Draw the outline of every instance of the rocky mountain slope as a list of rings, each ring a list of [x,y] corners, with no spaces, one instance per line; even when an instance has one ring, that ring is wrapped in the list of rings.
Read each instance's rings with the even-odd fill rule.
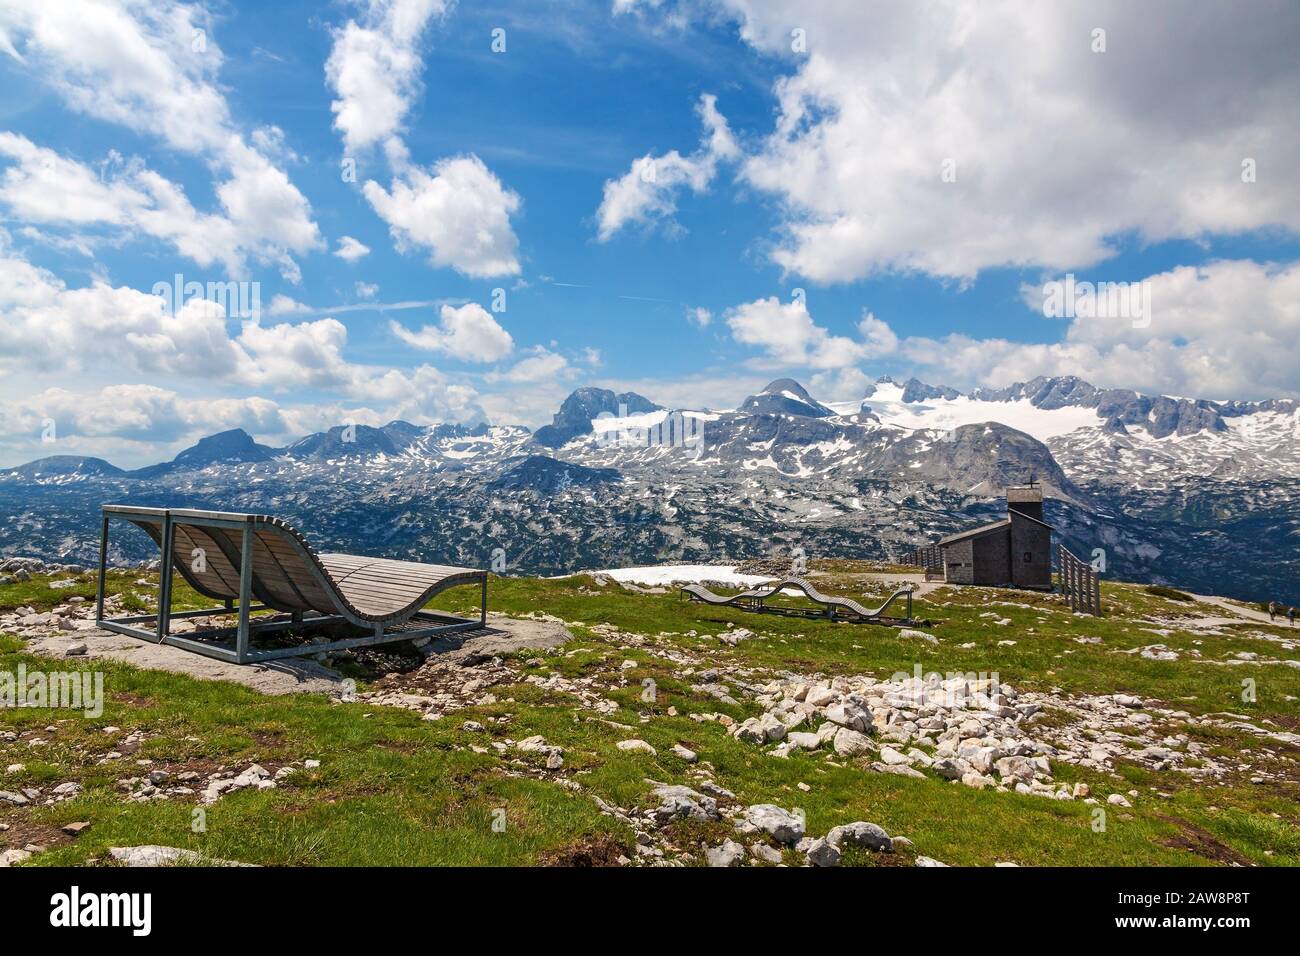
[[[56,455],[0,474],[0,555],[27,554],[88,564],[97,555],[98,507],[106,501],[272,512],[300,525],[321,548],[481,565],[499,548],[510,571],[551,574],[578,569],[681,560],[700,562],[783,554],[883,558],[1001,513],[1001,489],[1035,476],[1048,489],[1047,515],[1063,541],[1082,557],[1104,556],[1107,574],[1254,599],[1300,600],[1300,406],[1291,399],[1247,404],[1149,396],[1058,377],[965,394],[948,387],[880,379],[858,403],[822,403],[794,380],[779,379],[732,410],[666,409],[639,395],[588,388],[576,390],[538,433],[511,426],[339,426],[275,450],[236,430],[207,438],[167,463],[127,473],[99,459]],[[150,542],[125,530],[112,549],[116,560],[150,555]]]

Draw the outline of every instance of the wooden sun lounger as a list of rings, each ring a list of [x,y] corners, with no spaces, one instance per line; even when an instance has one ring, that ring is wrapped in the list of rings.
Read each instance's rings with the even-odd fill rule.
[[[802,617],[825,617],[832,620],[856,623],[893,624],[912,625],[914,621],[912,614],[912,585],[894,592],[879,608],[868,609],[851,598],[824,595],[805,579],[800,577],[789,577],[774,583],[728,596],[720,596],[698,584],[685,585],[679,590],[692,600],[716,606],[729,606],[758,613],[770,613]],[[796,588],[822,609],[817,609],[765,603],[787,588]],[[906,599],[906,614],[903,618],[886,616],[885,611],[900,597]]]
[[[318,554],[297,530],[275,517],[223,512],[103,505],[96,620],[100,627],[148,641],[168,644],[240,664],[436,635],[482,627],[486,622],[487,572],[480,570],[341,554]],[[161,548],[158,613],[110,619],[104,618],[104,594],[110,520],[124,518],[146,531]],[[250,641],[253,632],[272,631],[330,622],[346,622],[370,633],[324,643],[275,648],[253,648]],[[478,584],[481,589],[481,614],[477,620],[421,610],[433,596],[452,586]],[[224,604],[217,608],[172,613],[171,608],[172,572],[176,570],[195,591]],[[170,633],[170,619],[237,613],[238,625],[189,636]],[[291,615],[288,620],[252,620],[251,612],[270,609]],[[152,631],[135,625],[157,619]]]

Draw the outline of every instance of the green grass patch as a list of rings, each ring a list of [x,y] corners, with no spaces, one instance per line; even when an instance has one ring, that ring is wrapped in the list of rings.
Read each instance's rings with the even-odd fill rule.
[[[1121,762],[1113,775],[1054,762],[1059,782],[1086,782],[1096,794],[1138,790],[1133,809],[1106,807],[1105,829],[1098,830],[1091,805],[880,774],[819,751],[778,758],[730,736],[719,722],[691,717],[720,712],[738,720],[759,712],[745,697],[730,705],[705,692],[704,670],[735,665],[758,685],[779,674],[994,673],[1017,688],[1078,694],[1130,693],[1199,715],[1228,711],[1280,729],[1300,727],[1300,674],[1278,665],[1212,666],[1201,660],[1247,649],[1278,657],[1277,646],[1256,636],[1286,632],[1260,623],[1210,638],[1169,624],[1182,599],[1145,587],[1105,582],[1106,617],[1076,617],[1053,595],[998,590],[941,588],[916,603],[940,643],[901,637],[896,629],[754,614],[690,603],[676,593],[642,594],[580,576],[564,579],[492,578],[492,609],[521,617],[542,612],[567,622],[575,638],[562,648],[512,655],[520,682],[491,688],[497,702],[426,721],[414,712],[311,695],[264,696],[242,687],[104,661],[48,660],[29,654],[17,638],[0,636],[0,669],[102,670],[107,700],[100,718],[43,710],[0,710],[0,766],[25,765],[0,777],[0,790],[80,782],[83,793],[54,807],[0,805],[0,847],[12,839],[49,845],[30,864],[70,865],[105,859],[111,846],[157,843],[265,865],[530,865],[619,851],[631,857],[636,834],[599,810],[593,796],[627,808],[653,806],[650,780],[699,786],[689,767],[671,753],[674,744],[688,746],[742,804],[770,802],[805,813],[811,835],[854,820],[870,820],[913,840],[915,851],[953,864],[1100,865],[1300,864],[1295,748],[1224,728],[1185,724],[1179,730],[1214,753],[1246,753],[1283,779],[1262,787],[1243,779],[1205,780]],[[300,768],[273,790],[236,792],[205,808],[196,795],[151,802],[132,802],[117,781],[156,769],[210,773],[218,767],[242,769],[253,763]],[[0,609],[58,607],[70,594],[93,598],[93,579],[58,589],[39,579],[0,587]],[[880,591],[871,566],[838,561],[815,580],[822,591],[858,597]],[[589,679],[613,709],[599,715],[568,694],[523,681],[553,675]],[[565,749],[563,770],[548,774],[540,757],[491,745],[536,734]],[[696,856],[731,832],[726,824],[677,824],[670,839]],[[134,571],[110,574],[108,589],[148,608],[156,591],[149,574]],[[478,593],[446,591],[433,604],[450,611],[470,612]],[[1066,712],[1048,707],[1027,726],[1045,731],[1070,722]],[[1136,650],[1156,642],[1180,651],[1176,662],[1146,660]],[[621,751],[616,744],[633,736],[650,742],[657,754]],[[177,608],[208,603],[177,582]],[[844,862],[875,866],[889,861],[855,851]],[[59,833],[72,820],[92,822],[75,840]],[[740,627],[753,634],[731,646],[719,637]],[[1256,700],[1242,701],[1242,678],[1256,679]],[[461,729],[466,719],[484,724],[483,734]],[[138,732],[139,744],[124,753],[122,741]]]

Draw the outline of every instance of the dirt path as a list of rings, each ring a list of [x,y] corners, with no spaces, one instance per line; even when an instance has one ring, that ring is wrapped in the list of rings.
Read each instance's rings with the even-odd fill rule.
[[[1285,626],[1287,621],[1284,615],[1279,615],[1275,621],[1270,621],[1268,613],[1239,605],[1226,598],[1215,596],[1190,594],[1196,601],[1216,606],[1229,612],[1237,617],[1264,623],[1272,623]]]

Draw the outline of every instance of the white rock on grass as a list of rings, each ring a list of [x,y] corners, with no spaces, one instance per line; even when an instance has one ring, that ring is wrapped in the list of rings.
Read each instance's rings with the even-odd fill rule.
[[[911,759],[914,764],[919,764],[924,767],[928,767],[932,766],[934,759],[928,754],[916,747],[911,747],[907,752],[907,756]]]
[[[841,858],[841,853],[838,847],[825,838],[821,838],[813,841],[806,851],[807,858],[810,864],[817,867],[834,867],[839,865]]]
[[[808,704],[817,707],[822,707],[827,706],[835,702],[839,699],[840,694],[826,686],[819,686],[808,690],[804,700]]]
[[[1005,783],[1009,780],[1030,783],[1035,779],[1035,765],[1025,757],[1017,756],[1010,756],[997,759],[994,765],[997,773]]]
[[[887,764],[877,761],[872,763],[871,768],[878,772],[910,777],[917,779],[926,779],[926,775],[920,771],[906,764]]]
[[[940,777],[950,780],[959,780],[970,770],[969,765],[965,761],[949,757],[936,759],[931,767]]]
[[[271,773],[258,764],[253,764],[240,774],[233,777],[209,779],[207,785],[202,794],[203,803],[210,804],[217,802],[223,794],[250,787],[261,789],[274,789],[277,785],[271,778]]]
[[[936,868],[935,867],[947,868],[949,865],[927,856],[918,856],[914,864],[918,867]]]
[[[680,744],[673,745],[672,751],[675,755],[687,763],[695,764],[698,760],[698,756],[695,752]]]
[[[1177,770],[1213,778],[1229,768],[1207,757],[1201,744],[1153,727],[1154,719],[1167,717],[1193,723],[1191,715],[1123,694],[1067,698],[1062,691],[1022,693],[997,680],[959,674],[937,679],[930,675],[883,681],[866,675],[775,680],[757,689],[740,684],[736,694],[761,704],[767,713],[747,720],[739,732],[730,718],[711,718],[775,756],[785,757],[797,750],[832,749],[841,757],[861,758],[877,751],[877,741],[886,746],[868,765],[872,771],[906,775],[925,774],[981,789],[1012,790],[1049,799],[1106,800],[1053,780],[1053,765],[1059,762],[1095,769],[1109,769],[1117,757],[1130,757],[1155,771]],[[1033,721],[1049,705],[1065,711],[1073,722],[1066,729]],[[769,726],[773,737],[785,736],[775,748],[770,748]],[[1140,749],[1127,744],[1137,738]],[[1268,736],[1290,743],[1275,733]]]
[[[833,705],[825,709],[825,717],[830,721],[841,726],[863,733],[871,733],[874,727],[871,714],[860,706],[851,702],[846,702]]]
[[[785,844],[793,844],[803,837],[805,829],[804,821],[799,817],[777,806],[769,804],[761,804],[748,807],[744,815],[744,821],[754,827],[767,833],[778,842]]]
[[[515,746],[519,750],[525,752],[535,752],[545,754],[562,749],[547,743],[545,739],[542,735],[534,735],[517,741]]]
[[[132,847],[112,847],[109,852],[114,859],[128,867],[156,867],[169,866],[181,863],[192,865],[231,867],[251,867],[256,865],[232,861],[208,858],[190,850],[158,845],[144,845]]]
[[[766,713],[757,719],[759,726],[768,742],[779,742],[785,738],[790,728],[778,717],[770,713]]]
[[[728,838],[720,846],[708,848],[705,853],[709,867],[731,867],[738,866],[743,860],[745,856],[745,848],[739,843]]]
[[[862,821],[858,821],[833,828],[826,836],[826,840],[837,847],[863,847],[882,852],[893,852],[893,841],[884,829],[873,823]]]
[[[655,756],[657,752],[654,747],[644,740],[635,738],[617,742],[616,747],[620,750],[626,752],[643,752]]]
[[[935,636],[919,630],[907,628],[899,629],[899,637],[906,638],[921,639],[933,644],[938,644],[939,642]]]
[[[873,745],[868,736],[843,726],[836,732],[833,743],[836,753],[845,756],[857,756],[871,752]]]
[[[765,713],[761,717],[749,718],[739,725],[734,732],[735,736],[742,741],[759,744],[779,741],[785,738],[788,728],[783,722],[771,713]]]
[[[755,857],[766,862],[777,864],[781,863],[783,859],[781,851],[766,844],[756,843],[750,846],[750,853]]]
[[[661,826],[678,819],[691,819],[701,821],[719,820],[721,816],[714,798],[698,792],[686,786],[656,783],[654,789],[661,802],[659,807],[651,812],[655,820]]]
[[[887,765],[910,765],[914,759],[890,747],[886,746],[882,746],[880,750],[880,760]]]

